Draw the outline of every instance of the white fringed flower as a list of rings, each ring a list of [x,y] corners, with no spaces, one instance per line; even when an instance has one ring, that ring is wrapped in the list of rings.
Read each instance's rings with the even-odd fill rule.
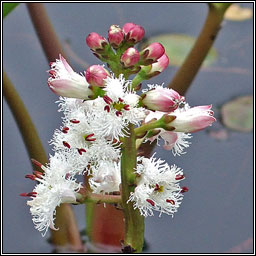
[[[94,193],[108,193],[110,192],[119,191],[119,186],[121,182],[120,165],[120,163],[117,163],[113,161],[102,161],[96,166],[92,166],[91,170],[92,178],[89,179],[89,182],[90,186]]]
[[[181,169],[174,165],[170,166],[162,160],[151,157],[150,159],[142,157],[138,158],[137,172],[140,176],[140,179],[135,190],[131,193],[128,201],[132,201],[135,209],[138,208],[143,216],[149,216],[153,215],[153,210],[159,211],[160,215],[164,213],[174,216],[173,215],[177,210],[181,203],[182,197],[183,199],[182,188],[178,185],[179,180],[184,179],[183,173]]]
[[[88,115],[89,120],[92,130],[95,135],[100,137],[104,136],[110,140],[119,140],[119,136],[120,137],[128,136],[127,130],[129,122],[135,125],[139,125],[141,121],[145,118],[145,109],[137,106],[139,99],[135,92],[130,90],[131,81],[126,81],[123,77],[121,74],[118,79],[113,76],[106,78],[106,85],[104,89],[106,93],[103,98],[98,98],[94,101],[93,112],[90,112],[90,116]]]
[[[70,167],[63,156],[64,155],[56,154],[50,157],[50,165],[40,167],[44,170],[44,174],[40,177],[35,179],[39,182],[36,186],[32,193],[33,193],[32,200],[27,202],[30,207],[30,211],[33,217],[32,220],[35,226],[42,234],[44,236],[49,228],[56,230],[54,223],[54,216],[56,212],[56,207],[63,203],[72,203],[76,202],[76,198],[75,193],[81,188],[81,184],[77,183],[73,176],[70,176],[68,171]]]

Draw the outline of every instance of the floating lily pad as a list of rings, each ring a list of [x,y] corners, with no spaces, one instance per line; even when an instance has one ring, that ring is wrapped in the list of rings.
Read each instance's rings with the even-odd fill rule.
[[[225,13],[224,18],[228,20],[237,21],[243,21],[252,18],[253,14],[253,10],[250,8],[244,8],[240,6],[237,4],[232,4],[227,10]]]
[[[253,127],[253,96],[249,95],[251,96],[247,96],[239,97],[233,100],[228,102],[222,106],[221,110],[222,120],[224,125],[229,128],[238,131],[244,132],[248,132],[252,131]]]
[[[158,42],[162,44],[164,46],[166,54],[167,54],[170,59],[169,65],[172,66],[180,66],[183,62],[185,58],[188,54],[193,45],[194,45],[196,38],[193,37],[188,35],[182,34],[163,34],[149,38],[145,44],[144,43],[143,48],[150,44],[154,42]],[[203,63],[203,66],[208,66],[212,64],[217,58],[217,51],[213,48],[212,47]]]

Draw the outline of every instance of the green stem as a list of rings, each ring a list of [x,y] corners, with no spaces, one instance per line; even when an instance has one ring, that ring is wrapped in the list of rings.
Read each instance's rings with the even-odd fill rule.
[[[144,240],[144,217],[140,213],[138,209],[134,210],[132,201],[127,203],[130,196],[130,193],[134,191],[136,174],[134,173],[136,166],[136,159],[137,155],[136,146],[136,139],[134,129],[134,125],[130,123],[129,128],[130,136],[124,138],[122,149],[121,166],[122,191],[122,204],[124,213],[125,223],[124,248],[124,252],[129,251],[134,251],[137,253],[142,251]]]
[[[145,137],[143,136],[147,135],[145,133],[153,129],[160,128],[162,128],[164,124],[162,120],[162,117],[161,119],[154,121],[151,122],[143,125],[139,127],[134,129],[134,131],[135,135],[140,137],[141,136]]]
[[[184,62],[175,75],[168,87],[178,91],[181,95],[185,95],[186,92],[199,70],[203,62],[215,40],[216,37],[221,27],[221,23],[223,20],[224,14],[226,10],[232,3],[223,3],[217,4],[212,2],[209,6],[209,10],[208,15],[199,36],[190,52],[186,58]]]

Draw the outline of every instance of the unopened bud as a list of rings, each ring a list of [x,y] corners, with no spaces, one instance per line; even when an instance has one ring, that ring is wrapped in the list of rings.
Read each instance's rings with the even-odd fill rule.
[[[95,50],[93,51],[104,49],[104,46],[108,44],[106,39],[98,34],[99,33],[93,32],[89,34],[86,38],[86,42],[90,49]]]
[[[162,57],[165,52],[165,50],[162,44],[156,42],[151,44],[143,50],[142,50],[141,54],[142,58],[145,63],[146,64],[144,65],[151,64],[156,61],[161,57]]]
[[[108,33],[108,40],[112,47],[113,46],[114,48],[118,48],[118,47],[122,42],[124,38],[124,33],[122,29],[117,25],[114,25],[110,26]]]
[[[160,87],[162,86],[157,86],[157,87],[151,90],[150,90],[143,95],[145,95],[141,101],[144,106],[151,110],[155,110],[163,112],[171,112],[178,108],[180,102],[184,100],[184,97],[180,96],[179,93],[172,89],[166,88]]]
[[[145,34],[145,32],[144,28],[140,26],[133,23],[127,23],[123,26],[123,30],[126,36],[126,38],[125,36],[126,41],[130,41],[134,43],[134,44],[142,40]]]
[[[131,47],[132,48],[128,48],[121,57],[121,61],[124,65],[125,67],[129,67],[134,65],[138,62],[140,58],[140,54],[139,53],[135,48]]]
[[[94,86],[103,87],[105,84],[105,80],[109,74],[107,70],[101,66],[99,65],[92,65],[86,70],[85,75],[87,81],[90,85]]]

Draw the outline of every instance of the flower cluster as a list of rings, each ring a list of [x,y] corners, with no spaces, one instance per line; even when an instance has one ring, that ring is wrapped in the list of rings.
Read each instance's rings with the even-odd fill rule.
[[[160,43],[154,43],[139,51],[133,46],[143,39],[145,31],[142,27],[133,23],[126,23],[122,28],[113,24],[109,29],[107,39],[94,32],[87,35],[86,42],[95,56],[107,64],[110,70],[101,65],[92,65],[82,74],[77,74],[62,56],[54,62],[50,63],[48,86],[56,94],[60,96],[58,103],[60,111],[64,113],[63,122],[60,128],[56,129],[50,142],[53,147],[54,155],[50,156],[49,161],[45,166],[34,160],[34,164],[41,168],[41,172],[36,171],[26,177],[39,182],[32,192],[20,194],[33,199],[28,202],[35,226],[40,231],[45,234],[49,227],[55,229],[54,222],[56,207],[65,202],[75,203],[82,190],[88,190],[92,193],[107,195],[114,192],[122,196],[121,183],[121,152],[123,140],[131,135],[128,128],[131,123],[136,127],[135,132],[137,141],[143,142],[164,139],[164,149],[172,151],[174,155],[182,155],[190,143],[191,133],[205,128],[215,121],[210,105],[194,107],[190,107],[179,93],[162,85],[149,85],[139,95],[138,90],[141,86],[141,82],[159,74],[168,66],[169,60],[164,48]],[[133,203],[134,209],[138,208],[143,216],[153,215],[153,210],[172,215],[177,211],[183,197],[183,193],[188,191],[188,187],[180,187],[179,182],[184,179],[183,171],[175,165],[170,166],[161,159],[156,159],[154,154],[152,158],[137,157],[137,167],[133,170],[136,177],[136,184],[126,203]],[[85,176],[88,182],[84,185],[76,180],[79,175]],[[131,74],[136,74],[132,80],[128,79]]]

